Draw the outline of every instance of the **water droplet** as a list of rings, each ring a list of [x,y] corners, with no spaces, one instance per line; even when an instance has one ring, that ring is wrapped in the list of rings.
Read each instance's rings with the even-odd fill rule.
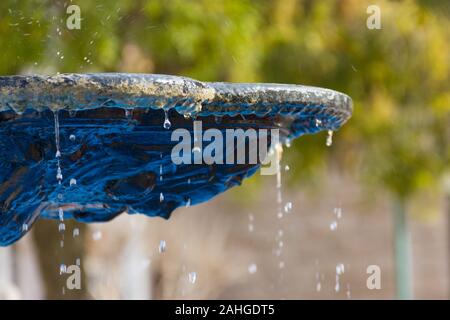
[[[326,146],[330,147],[332,145],[333,141],[333,132],[332,130],[328,130],[328,132],[326,142]]]
[[[28,224],[24,223],[22,226],[22,232],[27,232],[28,230]]]
[[[57,168],[57,172],[56,179],[59,181],[61,181],[63,178],[62,174],[61,169],[60,167]]]
[[[336,274],[339,275],[343,274],[345,271],[345,269],[344,264],[340,263],[336,266]]]
[[[64,240],[61,240],[60,243],[60,247],[63,248],[64,246]]]
[[[61,274],[66,273],[67,268],[65,264],[61,264],[59,269],[60,271],[60,275],[63,275]]]
[[[61,156],[61,154],[59,150],[57,150],[55,156],[56,158],[60,158]]]
[[[321,286],[322,288],[321,283],[322,282],[317,282],[316,287],[316,291],[319,292],[321,291]]]
[[[340,285],[338,281],[339,281],[337,278],[337,281],[335,285],[335,289],[334,287],[335,292],[339,292],[340,290]]]
[[[188,279],[190,283],[194,284],[196,282],[197,278],[197,273],[195,272],[190,272],[188,275]]]
[[[160,202],[163,202],[164,200],[164,196],[162,192],[160,194],[160,199],[159,197]]]
[[[316,119],[315,122],[316,127],[319,127],[322,123],[323,122],[319,119]]]
[[[63,221],[64,219],[64,213],[62,208],[58,208],[58,216],[60,221]]]
[[[71,141],[75,141],[76,140],[76,136],[72,134],[69,136],[69,138]]]
[[[92,235],[93,240],[96,241],[100,240],[102,237],[102,232],[100,230],[96,230]]]
[[[189,197],[188,200],[186,202],[185,207],[190,207],[191,203],[191,199]]]
[[[59,232],[65,231],[65,224],[64,223],[60,223],[58,227]]]
[[[249,265],[248,268],[248,272],[251,274],[253,274],[257,272],[257,265],[254,263],[253,263]]]
[[[187,180],[188,184],[191,184],[191,179],[190,178]]]
[[[285,167],[285,171],[289,171],[290,169],[290,168],[287,164]]]
[[[291,147],[291,139],[290,138],[286,138],[285,143],[286,147],[289,148]]]
[[[71,179],[70,180],[70,186],[73,186],[77,184],[77,180],[73,178]]]
[[[165,240],[161,240],[159,244],[159,253],[162,253],[166,251],[166,242]]]
[[[164,111],[165,118],[163,126],[166,130],[170,129],[171,125],[171,123],[168,116],[168,112],[169,111],[165,110]]]
[[[284,212],[286,213],[290,213],[292,209],[292,202],[287,202],[284,207]]]
[[[77,228],[76,227],[73,231],[73,238],[77,237],[78,235],[79,237],[79,229]]]
[[[335,208],[334,207],[334,212],[338,220],[339,219],[342,217],[342,209],[339,207]]]
[[[331,231],[335,231],[337,228],[337,223],[338,222],[334,221],[330,224],[330,229]]]

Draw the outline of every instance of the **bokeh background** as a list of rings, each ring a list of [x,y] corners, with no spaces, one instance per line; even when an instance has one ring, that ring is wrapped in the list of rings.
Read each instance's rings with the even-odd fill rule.
[[[57,221],[39,221],[27,236],[12,246],[0,249],[0,299],[61,299],[168,299],[172,298],[377,299],[406,298],[449,299],[450,289],[450,3],[446,1],[388,1],[226,0],[137,0],[99,1],[1,0],[0,5],[0,75],[70,72],[137,72],[182,75],[205,81],[272,82],[313,85],[342,91],[354,99],[354,114],[348,123],[336,133],[332,147],[325,146],[326,133],[301,137],[284,150],[282,165],[282,196],[286,211],[281,219],[277,217],[276,180],[274,176],[255,175],[240,186],[202,205],[178,209],[170,220],[124,215],[109,223],[86,225],[68,222],[65,247],[61,249]],[[60,273],[60,264],[81,262],[82,290],[63,290],[68,275]],[[381,271],[381,290],[369,290],[366,284],[369,265],[378,265]],[[81,12],[81,29],[67,29],[67,6],[79,5]],[[381,15],[381,29],[368,29],[368,5],[378,5]],[[159,253],[160,240],[166,241],[166,252]],[[80,228],[80,237],[70,237],[73,228]]]

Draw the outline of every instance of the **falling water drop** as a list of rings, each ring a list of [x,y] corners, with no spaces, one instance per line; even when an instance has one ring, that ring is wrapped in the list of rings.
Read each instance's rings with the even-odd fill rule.
[[[188,206],[189,208],[191,204],[191,200],[192,199],[188,198],[185,205],[186,209]]]
[[[165,118],[163,126],[166,130],[170,129],[171,125],[171,123],[168,116],[168,111],[166,110],[164,110],[164,114]]]
[[[76,136],[72,134],[69,136],[69,138],[71,141],[75,141],[76,140]]]
[[[322,123],[323,122],[319,119],[316,119],[315,122],[316,127],[319,127]]]
[[[254,226],[253,224],[254,218],[253,214],[249,214],[248,219],[249,217],[249,221],[248,228],[249,232],[253,232],[254,230]]]
[[[60,273],[61,276],[64,272],[65,274],[67,270],[67,268],[65,264],[61,264],[59,269]]]
[[[159,197],[160,202],[163,202],[164,200],[164,196],[162,192],[160,194],[160,199]]]
[[[65,231],[65,224],[64,223],[60,223],[58,227],[59,232]]]
[[[342,209],[339,207],[335,208],[334,207],[334,212],[338,220],[339,219],[342,217]]]
[[[335,292],[339,292],[340,290],[339,275],[336,275],[336,280],[335,289],[334,287]]]
[[[79,229],[77,228],[76,227],[73,231],[73,238],[77,237],[78,235],[79,237]]]
[[[284,171],[289,171],[290,169],[290,168],[287,164],[284,169],[286,170]]]
[[[64,213],[62,208],[58,208],[58,215],[59,219],[61,222],[64,221]]]
[[[290,213],[292,209],[292,202],[287,202],[284,207],[284,212],[286,213]]]
[[[286,137],[285,144],[287,148],[290,148],[291,146],[291,139],[287,138]]]
[[[195,283],[197,279],[197,273],[195,272],[190,272],[188,275],[188,279],[190,283],[195,284]]]
[[[27,232],[28,230],[28,224],[24,223],[22,226],[22,232]]]
[[[61,181],[63,178],[62,174],[61,169],[58,164],[56,179],[57,179],[60,184],[61,182]]]
[[[316,278],[316,291],[319,292],[321,291],[322,286],[320,277],[320,273],[318,272],[317,271],[315,276]]]
[[[71,179],[70,180],[70,186],[73,186],[77,184],[77,180],[73,178]]]
[[[159,253],[162,253],[166,251],[166,242],[165,240],[161,240],[159,244]]]
[[[316,291],[319,292],[321,291],[321,282],[317,282],[316,285]]]
[[[248,268],[248,272],[251,274],[253,274],[257,272],[257,265],[254,263],[253,263],[249,265]]]
[[[96,230],[92,235],[93,240],[96,241],[100,240],[102,237],[102,232],[100,230]]]
[[[332,130],[328,130],[328,132],[326,142],[326,146],[330,147],[332,145],[333,141],[333,132]]]
[[[337,225],[338,226],[336,221],[333,221],[330,225],[330,229],[331,231],[335,231],[337,229]]]
[[[344,264],[340,263],[336,266],[336,274],[340,275],[344,273],[345,271],[345,269]]]

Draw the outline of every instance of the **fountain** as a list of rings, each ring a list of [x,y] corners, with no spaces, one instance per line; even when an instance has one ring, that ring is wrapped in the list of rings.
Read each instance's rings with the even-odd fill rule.
[[[123,212],[168,218],[175,208],[201,203],[230,188],[240,184],[243,179],[255,173],[261,165],[263,158],[254,163],[173,163],[172,149],[178,144],[172,138],[174,130],[181,129],[194,134],[194,123],[200,121],[204,130],[215,129],[225,133],[227,129],[279,130],[282,143],[303,135],[326,130],[330,134],[326,144],[331,144],[332,133],[343,125],[351,116],[352,102],[348,96],[332,90],[298,85],[209,83],[178,76],[112,73],[108,74],[62,74],[54,76],[9,76],[0,78],[0,246],[11,245],[26,233],[38,218],[61,219],[75,219],[82,222],[98,222],[110,220]],[[195,133],[192,152],[203,151],[204,141],[197,141]],[[269,145],[273,136],[268,136]]]

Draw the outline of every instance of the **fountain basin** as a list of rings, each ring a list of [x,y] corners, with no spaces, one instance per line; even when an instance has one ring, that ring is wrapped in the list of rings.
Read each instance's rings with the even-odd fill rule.
[[[351,117],[352,101],[347,95],[331,90],[297,85],[212,83],[196,81],[190,78],[162,75],[128,74],[64,74],[55,76],[18,76],[0,77],[0,243],[3,247],[15,242],[28,231],[38,218],[60,218],[62,210],[65,219],[70,218],[85,222],[107,221],[124,212],[137,213],[168,218],[177,207],[201,203],[240,183],[259,169],[261,163],[227,164],[174,164],[171,158],[171,151],[176,143],[170,140],[173,130],[183,128],[192,133],[194,121],[201,121],[204,129],[213,128],[223,131],[230,129],[278,129],[285,140],[324,130],[336,131]],[[62,180],[57,179],[57,167],[61,168]],[[170,129],[163,126],[166,118],[170,120]],[[62,156],[54,157],[58,150]]]

